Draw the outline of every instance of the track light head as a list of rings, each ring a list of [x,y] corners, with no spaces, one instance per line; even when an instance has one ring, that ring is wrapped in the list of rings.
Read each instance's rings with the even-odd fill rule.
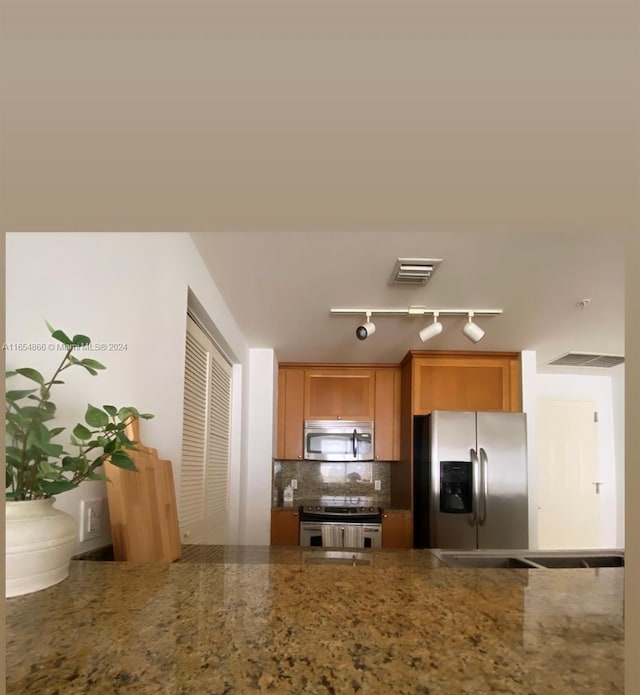
[[[482,339],[485,333],[480,327],[473,322],[474,312],[469,312],[468,316],[468,320],[465,324],[462,330],[464,335],[470,340],[475,343]]]
[[[368,337],[375,332],[375,324],[370,321],[371,313],[367,311],[366,316],[366,322],[363,324],[358,326],[356,330],[356,337],[360,340],[364,340]]]
[[[425,342],[438,335],[442,332],[443,326],[438,320],[439,312],[434,310],[433,315],[433,323],[428,325],[419,332],[419,336],[421,341]]]

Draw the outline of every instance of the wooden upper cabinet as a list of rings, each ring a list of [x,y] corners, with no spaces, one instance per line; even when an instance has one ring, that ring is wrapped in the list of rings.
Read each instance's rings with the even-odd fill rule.
[[[401,373],[400,368],[381,368],[375,370],[375,414],[374,437],[374,455],[376,460],[385,461],[392,461],[400,459],[400,389]]]
[[[371,369],[352,368],[334,369],[319,368],[304,370],[304,420],[330,419],[357,420],[375,420],[375,370]]]
[[[412,414],[427,414],[435,410],[502,411],[521,411],[521,400],[520,357],[518,353],[456,353],[445,353],[426,355],[413,351],[410,365],[412,389]]]
[[[297,460],[303,457],[303,436],[304,420],[357,420],[374,422],[374,458],[380,461],[394,461],[400,458],[400,395],[401,371],[399,366],[345,367],[316,366],[290,363],[280,366],[278,376],[277,430],[276,458],[283,460]]]
[[[304,371],[300,369],[291,369],[281,368],[278,373],[277,443],[276,448],[276,458],[284,460],[295,460],[302,459],[303,453],[303,413],[304,391]]]

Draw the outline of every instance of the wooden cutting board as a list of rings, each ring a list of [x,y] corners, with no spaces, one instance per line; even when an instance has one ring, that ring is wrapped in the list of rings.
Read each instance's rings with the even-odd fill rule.
[[[128,451],[139,472],[128,471],[117,467],[110,463],[104,465],[105,474],[110,480],[106,485],[114,555],[116,561],[172,562],[182,557],[172,465],[169,460],[159,460],[157,450],[140,443],[139,420],[132,419],[125,431],[129,438],[138,442],[136,447],[139,451]]]

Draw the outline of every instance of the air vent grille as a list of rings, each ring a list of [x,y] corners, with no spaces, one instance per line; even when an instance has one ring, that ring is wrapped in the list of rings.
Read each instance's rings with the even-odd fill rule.
[[[426,285],[433,275],[442,261],[441,259],[403,258],[399,258],[394,268],[391,280],[393,284],[412,285]]]
[[[609,368],[624,363],[624,356],[616,355],[611,355],[592,353],[569,352],[564,355],[550,362],[549,365],[556,366],[569,366],[599,368]]]

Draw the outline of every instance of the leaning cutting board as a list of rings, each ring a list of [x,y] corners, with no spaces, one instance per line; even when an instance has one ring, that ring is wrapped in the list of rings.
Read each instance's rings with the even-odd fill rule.
[[[136,450],[128,452],[139,472],[123,470],[110,463],[104,464],[105,474],[111,482],[106,483],[114,556],[115,560],[132,561],[171,562],[181,557],[181,547],[172,466],[170,461],[158,459],[157,450],[140,443],[139,421],[133,418],[124,432],[131,439],[137,441]]]

